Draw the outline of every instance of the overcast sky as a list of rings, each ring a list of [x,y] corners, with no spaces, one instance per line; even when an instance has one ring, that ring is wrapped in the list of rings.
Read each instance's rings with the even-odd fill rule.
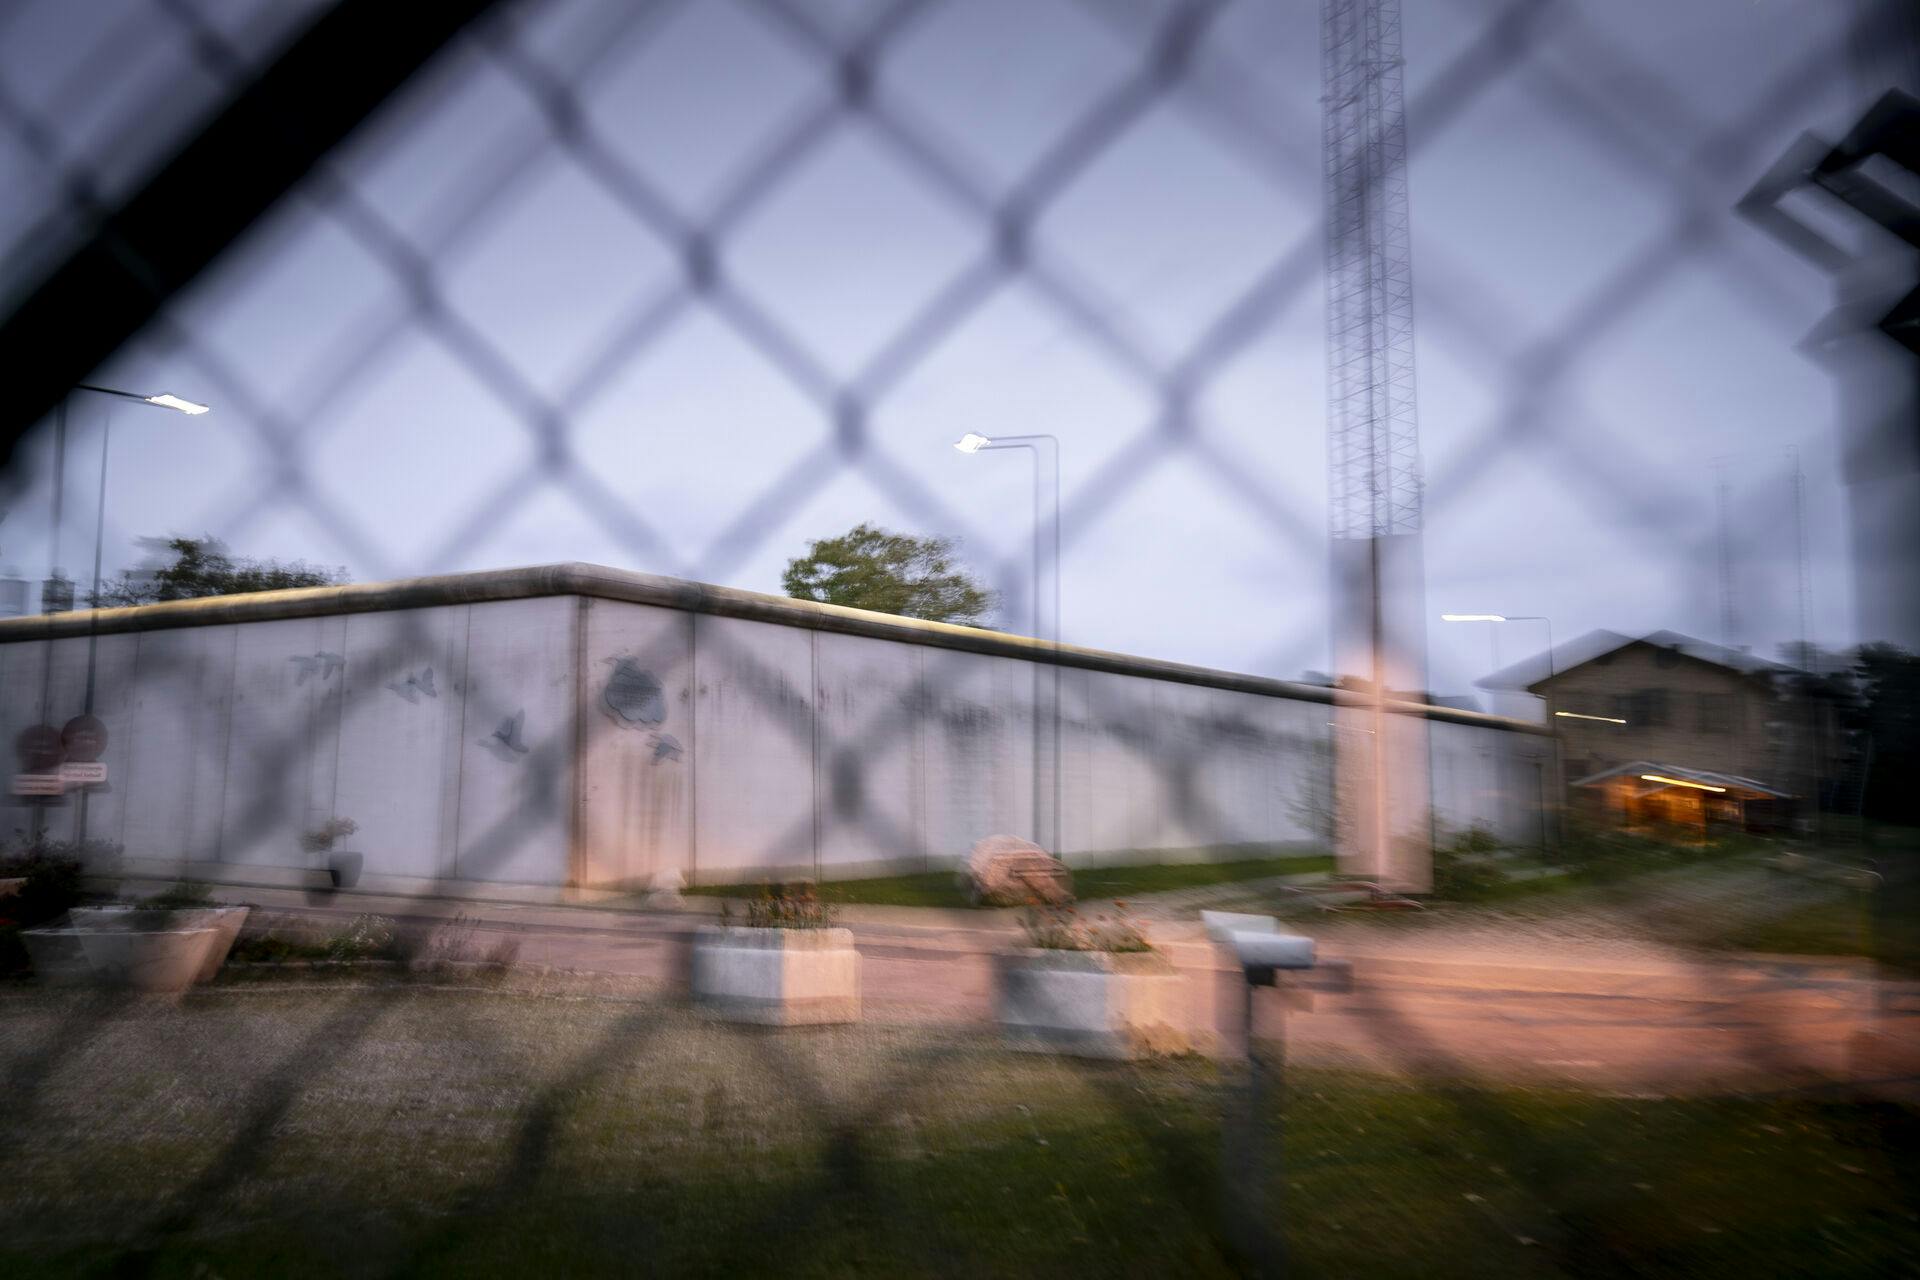
[[[858,115],[794,138],[838,90],[804,36],[746,0],[693,0],[638,19],[635,5],[582,1],[519,8],[509,57],[469,40],[396,101],[307,189],[268,218],[99,379],[213,403],[194,420],[87,396],[73,401],[62,565],[81,577],[90,564],[100,425],[113,414],[107,570],[136,562],[138,535],[213,532],[244,553],[344,564],[357,580],[572,559],[775,591],[786,559],[859,521],[964,537],[966,558],[1010,589],[1003,624],[1023,631],[1032,479],[1024,453],[956,454],[960,433],[1058,435],[1066,501],[1062,631],[1072,643],[1285,677],[1327,665],[1326,371],[1320,241],[1318,5],[1238,0],[1210,28],[1188,86],[1158,96],[1041,206],[1034,250],[1082,311],[1018,276],[972,294],[963,319],[878,392],[858,460],[837,451],[831,400],[991,248],[989,223],[913,169]],[[1800,130],[1838,134],[1871,96],[1850,87],[1839,41],[1845,5],[1794,0],[1590,0],[1553,6],[1506,62],[1466,63],[1502,7],[1482,0],[1404,0],[1431,685],[1462,692],[1493,664],[1488,627],[1440,624],[1442,610],[1548,615],[1562,640],[1594,627],[1677,630],[1770,653],[1797,630],[1790,454],[1804,467],[1813,639],[1836,646],[1855,637],[1831,384],[1794,346],[1828,306],[1827,281],[1732,214],[1731,205]],[[975,190],[998,202],[1140,67],[1162,5],[1094,0],[947,0],[902,26],[882,54],[874,96]],[[0,31],[0,89],[50,130],[62,164],[117,188],[219,97],[221,74],[198,63],[175,18],[154,7],[23,0]],[[1308,267],[1226,362],[1205,369],[1184,439],[1152,435],[1169,371],[1258,279],[1304,253]],[[58,172],[19,137],[17,117],[0,143],[0,222],[13,289],[57,242]],[[37,580],[49,564],[50,431],[20,456],[0,536],[0,560]],[[710,230],[734,306],[685,300],[682,258],[606,176],[626,172],[666,221]],[[293,7],[198,0],[214,31],[253,59],[290,26]],[[545,77],[577,101],[599,166],[553,141],[529,83]],[[422,258],[450,322],[421,318],[380,237]],[[1717,569],[1715,485],[1728,489],[1735,631],[1724,634]],[[837,41],[859,34],[875,5],[794,0]],[[530,424],[552,409],[577,469],[556,481]],[[1540,630],[1512,623],[1497,637],[1503,662],[1541,646]],[[102,81],[100,63],[118,49],[137,73]],[[776,179],[743,202],[749,177],[779,163]]]

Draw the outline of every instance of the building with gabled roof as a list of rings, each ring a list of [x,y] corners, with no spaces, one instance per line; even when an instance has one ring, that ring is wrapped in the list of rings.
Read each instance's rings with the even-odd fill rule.
[[[1753,790],[1752,800],[1775,817],[1790,798],[1812,801],[1837,762],[1840,739],[1834,709],[1807,694],[1799,669],[1740,650],[1662,629],[1638,637],[1597,629],[1553,649],[1516,662],[1476,683],[1489,691],[1525,691],[1543,700],[1543,711],[1560,744],[1562,774],[1572,799],[1630,768],[1670,777],[1724,775]]]

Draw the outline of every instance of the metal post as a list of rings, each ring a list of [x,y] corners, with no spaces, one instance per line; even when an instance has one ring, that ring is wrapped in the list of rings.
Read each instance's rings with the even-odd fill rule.
[[[107,492],[111,415],[109,410],[104,412],[100,459],[91,596],[89,602],[91,608],[99,608],[104,530],[104,515]],[[90,664],[86,695],[86,710],[92,712],[93,678]]]
[[[89,603],[88,653],[83,708],[84,714],[93,714],[95,700],[97,663],[97,611],[100,606],[100,597],[104,535],[104,516],[107,494],[111,417],[111,409],[103,410],[103,423],[96,514],[96,524],[91,593]],[[82,786],[75,807],[75,841],[83,845],[87,838],[90,790]]]
[[[1284,1126],[1283,1122],[1284,1008],[1279,1012],[1275,1032],[1274,1060],[1270,1069],[1262,1063],[1254,1035],[1255,984],[1250,978],[1241,983],[1245,1063],[1236,1100],[1223,1116],[1222,1160],[1224,1231],[1254,1276],[1281,1276],[1286,1272],[1286,1244],[1282,1219],[1284,1195]],[[1274,1116],[1269,1133],[1267,1116]]]
[[[1060,446],[1057,437],[1044,433],[1018,436],[996,437],[979,445],[980,450],[1009,448],[1029,450],[1034,465],[1032,622],[1035,640],[1044,640],[1041,609],[1041,579],[1044,563],[1044,532],[1040,514],[1043,491],[1038,442],[1047,441],[1053,448],[1053,505],[1051,517],[1053,610],[1051,644],[1057,656],[1060,646]],[[1052,855],[1060,858],[1062,851],[1060,739],[1059,668],[1056,660],[1052,665],[1052,808],[1051,817]],[[1033,812],[1036,839],[1041,833],[1041,800],[1039,736],[1040,671],[1038,662],[1034,668],[1035,748],[1033,763]]]
[[[63,398],[57,407],[55,419],[55,440],[51,521],[51,552],[49,566],[49,577],[61,576],[60,550],[63,516],[64,481],[68,398]],[[42,601],[42,612],[46,612]]]

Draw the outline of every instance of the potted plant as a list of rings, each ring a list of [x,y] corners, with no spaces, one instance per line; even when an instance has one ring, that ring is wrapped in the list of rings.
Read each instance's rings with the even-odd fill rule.
[[[706,1011],[728,1020],[777,1025],[823,1024],[857,1021],[860,1012],[859,957],[848,929],[833,926],[831,909],[819,900],[810,884],[764,888],[759,898],[749,902],[743,921],[723,905],[721,924],[700,927],[693,942],[691,984],[694,1002]]]
[[[1190,1046],[1181,1001],[1183,982],[1178,972],[1126,915],[1124,903],[1116,903],[1116,916],[1085,920],[1072,905],[1033,905],[1023,923],[1027,945],[995,958],[995,1010],[1009,1045],[1017,1049],[1102,1058],[1123,1058],[1184,1051]]]
[[[334,847],[337,842],[356,833],[358,829],[357,823],[349,818],[332,817],[319,826],[303,834],[300,838],[302,847],[311,857],[324,858],[331,888],[353,887],[357,882],[363,866],[364,858],[360,852],[335,851]]]

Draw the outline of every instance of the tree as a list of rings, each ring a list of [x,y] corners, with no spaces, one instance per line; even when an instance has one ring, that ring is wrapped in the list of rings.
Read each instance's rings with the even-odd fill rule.
[[[147,538],[140,541],[149,550],[172,558],[153,567],[122,572],[116,580],[103,584],[93,602],[96,607],[134,606],[164,601],[297,588],[342,585],[349,580],[344,568],[328,569],[301,561],[283,562],[234,556],[216,539],[209,534],[198,539],[175,536],[162,539]]]
[[[1855,655],[1854,675],[1859,694],[1858,722],[1871,746],[1871,767],[1864,801],[1867,816],[1884,821],[1910,825],[1920,822],[1920,802],[1912,781],[1920,771],[1920,657],[1887,642],[1861,645]]]
[[[922,538],[890,532],[862,522],[844,536],[813,541],[807,554],[790,561],[782,577],[784,591],[793,598],[949,623],[980,625],[993,611],[997,602],[992,592],[978,585],[956,559],[957,539],[941,537]]]

